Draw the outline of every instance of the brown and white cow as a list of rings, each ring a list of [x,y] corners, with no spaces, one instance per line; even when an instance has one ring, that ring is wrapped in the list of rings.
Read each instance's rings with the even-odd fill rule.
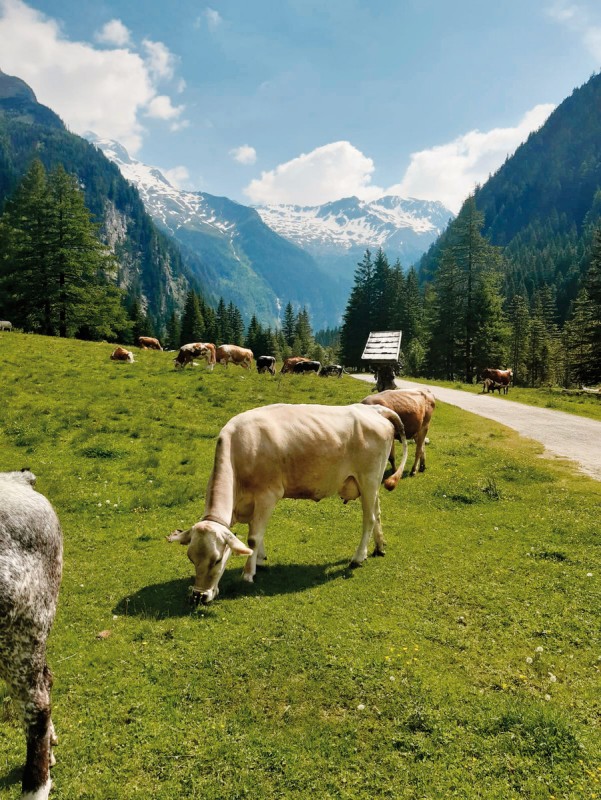
[[[158,339],[151,337],[142,336],[138,337],[138,345],[143,349],[148,349],[162,351],[163,349]]]
[[[419,471],[422,472],[426,470],[425,445],[428,430],[435,407],[435,398],[429,389],[402,390],[387,390],[364,398],[361,402],[367,405],[382,405],[395,411],[403,422],[407,439],[414,439],[416,443],[415,459],[409,476],[415,476],[419,464]],[[393,469],[395,468],[394,441],[388,458]]]
[[[111,360],[128,362],[130,363],[134,363],[134,356],[132,352],[121,346],[117,346],[113,351],[110,357]]]
[[[482,380],[484,381],[488,379],[492,381],[496,384],[500,384],[503,388],[504,395],[508,393],[509,385],[513,378],[513,373],[511,369],[502,370],[498,369],[487,368],[482,371]]]
[[[241,366],[246,369],[250,369],[253,358],[253,352],[249,349],[230,344],[226,344],[216,347],[216,362],[226,366],[230,363]]]
[[[363,511],[362,537],[350,565],[358,566],[366,559],[369,540],[373,532],[376,556],[384,554],[378,490],[394,437],[402,441],[404,454],[401,466],[384,484],[388,490],[394,489],[401,477],[407,454],[407,442],[402,422],[396,413],[381,406],[370,407],[360,404],[345,406],[299,405],[276,404],[253,409],[233,417],[221,430],[216,447],[213,470],[208,483],[204,517],[187,531],[175,531],[166,538],[188,546],[188,556],[195,566],[196,574],[193,595],[195,602],[209,603],[218,595],[218,584],[231,553],[248,556],[242,577],[252,583],[257,564],[266,560],[263,536],[276,503],[283,498],[320,500],[337,494],[346,502],[360,497]],[[232,533],[231,528],[236,522],[249,523],[248,547]]]
[[[216,349],[214,344],[210,343],[189,343],[180,347],[178,354],[174,359],[174,368],[184,368],[187,364],[194,365],[194,358],[206,359],[207,363],[207,370],[212,371],[216,361]]]
[[[297,364],[303,362],[307,362],[311,359],[304,357],[290,357],[285,360],[281,370],[281,374],[293,373]]]

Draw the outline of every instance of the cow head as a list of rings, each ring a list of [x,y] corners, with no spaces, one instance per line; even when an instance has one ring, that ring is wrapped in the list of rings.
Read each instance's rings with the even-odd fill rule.
[[[192,596],[192,601],[194,605],[202,604],[207,605],[216,598],[219,592],[218,585],[228,560],[232,553],[239,555],[251,555],[253,551],[240,540],[224,525],[204,519],[185,531],[176,530],[167,537],[168,541],[176,541],[183,545],[188,545],[188,557],[194,565],[196,573]]]

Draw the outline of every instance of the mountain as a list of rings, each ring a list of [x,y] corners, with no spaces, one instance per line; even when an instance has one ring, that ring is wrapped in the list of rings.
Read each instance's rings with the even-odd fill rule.
[[[338,324],[348,295],[346,284],[321,271],[311,255],[281,236],[265,224],[256,210],[228,199],[204,193],[180,190],[172,186],[158,169],[131,158],[123,146],[116,142],[87,133],[87,138],[118,167],[124,177],[136,187],[155,223],[176,239],[185,253],[197,255],[203,267],[195,271],[206,296],[212,299],[222,296],[228,301],[233,301],[247,319],[255,313],[263,324],[273,324],[279,320],[282,308],[290,300],[295,306],[307,306],[314,328]]]
[[[405,267],[416,262],[446,227],[453,214],[440,203],[392,196],[386,196],[370,202],[351,197],[317,206],[276,205],[258,206],[257,210],[264,222],[277,232],[313,255],[318,264],[331,275],[341,278],[350,288],[356,263],[361,259],[366,249],[373,251],[382,248],[392,263],[398,258]]]
[[[589,261],[593,228],[601,223],[601,72],[577,89],[557,107],[542,127],[528,138],[492,177],[475,192],[475,202],[485,219],[483,233],[492,243],[503,247],[507,263],[505,293],[509,300],[517,293],[531,298],[539,287],[550,286],[555,292],[560,323],[565,319]],[[448,229],[420,262],[420,276],[427,281],[436,271],[442,250],[452,239],[455,226],[451,223]]]
[[[116,166],[86,140],[68,131],[59,117],[50,109],[38,103],[33,91],[23,80],[0,72],[0,211],[5,200],[14,190],[35,158],[39,158],[48,171],[60,164],[70,173],[77,175],[85,194],[86,205],[100,226],[101,236],[114,252],[119,264],[118,274],[113,276],[116,283],[127,291],[130,297],[141,299],[142,306],[158,321],[164,321],[173,309],[182,307],[188,289],[198,284],[193,272],[200,264],[185,262],[177,245],[157,229],[147,213],[136,189],[124,179]]]

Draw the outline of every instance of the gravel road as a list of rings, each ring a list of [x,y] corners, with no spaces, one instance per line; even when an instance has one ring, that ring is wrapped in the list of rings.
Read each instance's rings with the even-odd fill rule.
[[[399,389],[421,388],[428,387],[432,392],[436,399],[498,422],[517,431],[520,435],[537,441],[544,445],[546,457],[560,457],[572,460],[578,464],[582,472],[601,481],[601,422],[555,410],[530,406],[487,394],[472,394],[467,392],[397,379],[396,383]],[[374,385],[374,380],[371,375],[355,375],[355,377]]]

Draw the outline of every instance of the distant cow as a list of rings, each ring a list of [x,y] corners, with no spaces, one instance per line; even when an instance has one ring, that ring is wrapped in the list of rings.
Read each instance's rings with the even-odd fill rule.
[[[241,366],[246,369],[250,368],[253,358],[252,350],[235,345],[225,344],[216,348],[216,362],[226,366],[230,363]]]
[[[9,321],[3,320],[1,321],[0,322],[0,330],[12,331],[13,327],[12,323]]]
[[[486,368],[482,372],[482,380],[491,379],[493,382],[502,386],[504,394],[508,393],[509,385],[513,378],[513,373],[511,369],[506,369],[506,370]]]
[[[318,374],[321,368],[321,363],[318,361],[302,361],[294,365],[293,372],[295,374],[303,374],[312,372]]]
[[[208,371],[212,371],[216,361],[216,349],[214,344],[210,343],[189,343],[180,347],[178,354],[174,359],[174,368],[183,368],[188,364],[193,366],[194,358],[206,359]]]
[[[55,615],[62,569],[62,538],[60,525],[55,512],[46,498],[34,490],[35,476],[29,471],[0,473],[0,678],[6,682],[25,727],[27,742],[27,756],[22,778],[22,799],[47,800],[51,785],[49,768],[54,763],[51,746],[57,743],[51,718],[50,695],[52,677],[46,662],[46,643]]]
[[[291,357],[285,360],[281,370],[281,374],[285,374],[294,372],[295,365],[301,362],[308,362],[310,359],[303,357]]]
[[[489,378],[485,378],[483,382],[483,393],[494,393],[496,389],[498,391],[500,396],[501,390],[504,390],[504,393],[508,393],[506,391],[507,387],[502,384],[496,382]]]
[[[345,371],[342,365],[333,364],[331,365],[323,366],[319,374],[322,377],[336,376],[340,378]]]
[[[134,356],[132,352],[121,346],[117,346],[114,350],[110,356],[111,360],[128,362],[133,364],[134,360]]]
[[[340,406],[274,404],[256,408],[237,415],[224,426],[217,441],[213,469],[206,492],[205,512],[202,520],[186,531],[177,530],[166,538],[188,546],[188,556],[195,566],[194,601],[207,605],[218,595],[218,584],[231,553],[249,556],[242,575],[246,581],[253,582],[257,564],[266,561],[263,535],[276,504],[282,498],[318,500],[338,494],[345,502],[360,497],[363,511],[362,537],[350,564],[357,567],[366,559],[369,540],[372,532],[375,540],[375,555],[384,555],[378,489],[394,437],[402,441],[405,457],[399,469],[384,484],[388,490],[394,489],[401,477],[407,453],[406,439],[402,423],[397,414],[381,406],[372,408],[359,404]],[[235,522],[249,523],[248,547],[230,531]]]
[[[268,371],[271,375],[275,376],[276,372],[275,364],[276,362],[275,357],[271,356],[267,356],[263,355],[258,357],[256,361],[257,370],[261,374]]]
[[[415,460],[409,475],[414,476],[419,464],[419,471],[423,472],[426,468],[425,451],[425,444],[429,426],[435,407],[435,397],[428,389],[402,390],[394,390],[387,390],[364,398],[361,402],[367,405],[382,405],[395,411],[403,423],[407,439],[414,439],[416,443]],[[389,458],[392,468],[395,469],[394,441]]]
[[[151,337],[142,336],[138,337],[138,345],[143,349],[148,349],[162,351],[163,349],[158,339]]]

